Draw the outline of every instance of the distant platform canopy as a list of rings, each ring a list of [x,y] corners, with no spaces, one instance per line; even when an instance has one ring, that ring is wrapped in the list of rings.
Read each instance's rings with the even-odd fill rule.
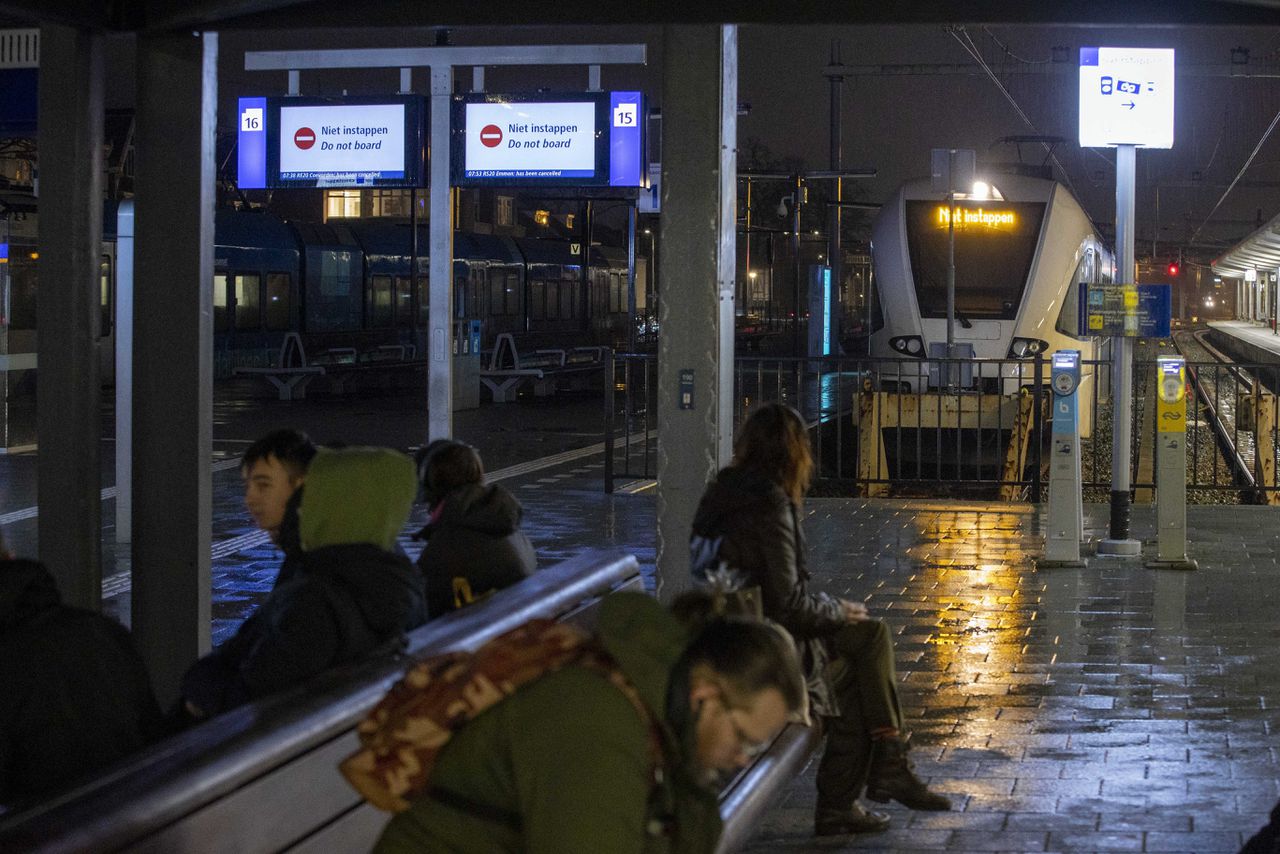
[[[1260,270],[1276,271],[1280,266],[1280,213],[1259,229],[1212,262],[1212,268],[1215,275],[1225,278],[1247,279],[1251,271]]]

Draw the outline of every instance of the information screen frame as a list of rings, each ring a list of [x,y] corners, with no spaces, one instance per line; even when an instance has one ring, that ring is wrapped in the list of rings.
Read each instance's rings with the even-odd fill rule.
[[[644,186],[647,177],[646,136],[646,112],[643,92],[603,92],[473,93],[453,96],[451,106],[451,183],[459,187],[608,187],[633,190]],[[594,105],[594,169],[591,175],[545,176],[514,175],[509,172],[481,176],[469,169],[466,160],[467,126],[467,107],[473,104],[554,104],[559,103],[588,103]],[[625,141],[634,145],[637,153],[635,175],[620,177],[612,154],[620,141],[613,132],[612,113],[619,98],[636,105],[634,128],[629,129],[631,138]]]
[[[424,122],[426,113],[425,99],[418,95],[388,95],[384,96],[304,97],[270,97],[265,99],[264,124],[266,147],[266,187],[278,189],[316,189],[424,188],[427,172]],[[367,177],[358,170],[330,173],[331,178],[313,177],[301,179],[285,179],[281,177],[280,137],[282,108],[305,107],[388,106],[404,106],[403,177]],[[343,180],[340,175],[351,175],[351,180]]]

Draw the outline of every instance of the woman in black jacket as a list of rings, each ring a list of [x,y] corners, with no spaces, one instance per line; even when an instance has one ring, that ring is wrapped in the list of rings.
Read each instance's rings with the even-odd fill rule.
[[[721,471],[704,493],[692,526],[691,554],[694,573],[722,566],[739,575],[742,584],[760,588],[764,615],[785,627],[797,641],[806,669],[814,714],[823,716],[828,740],[817,774],[818,798],[814,829],[818,835],[881,831],[889,825],[885,814],[866,811],[856,802],[865,785],[868,798],[882,803],[893,799],[915,810],[949,810],[951,802],[928,789],[914,774],[907,759],[890,632],[884,622],[870,618],[864,604],[808,591],[804,539],[800,522],[802,498],[809,485],[813,464],[806,427],[798,412],[782,404],[767,404],[755,410],[739,431],[732,464]]]

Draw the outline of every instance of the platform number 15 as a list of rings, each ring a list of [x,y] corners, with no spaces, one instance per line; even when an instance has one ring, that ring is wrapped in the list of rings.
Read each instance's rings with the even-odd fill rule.
[[[624,103],[616,106],[613,113],[613,126],[628,128],[637,126],[637,104],[633,103]]]
[[[259,131],[263,130],[263,110],[260,108],[247,108],[242,112],[241,121],[241,130],[246,132]]]

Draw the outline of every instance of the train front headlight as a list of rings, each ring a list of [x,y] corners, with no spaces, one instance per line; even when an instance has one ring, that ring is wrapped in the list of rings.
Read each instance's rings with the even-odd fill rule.
[[[1028,359],[1046,353],[1049,347],[1048,342],[1040,339],[1015,337],[1012,341],[1008,354],[1008,358],[1021,359]]]
[[[894,350],[903,355],[918,358],[924,357],[924,347],[923,340],[918,336],[898,336],[890,339],[890,345]]]

